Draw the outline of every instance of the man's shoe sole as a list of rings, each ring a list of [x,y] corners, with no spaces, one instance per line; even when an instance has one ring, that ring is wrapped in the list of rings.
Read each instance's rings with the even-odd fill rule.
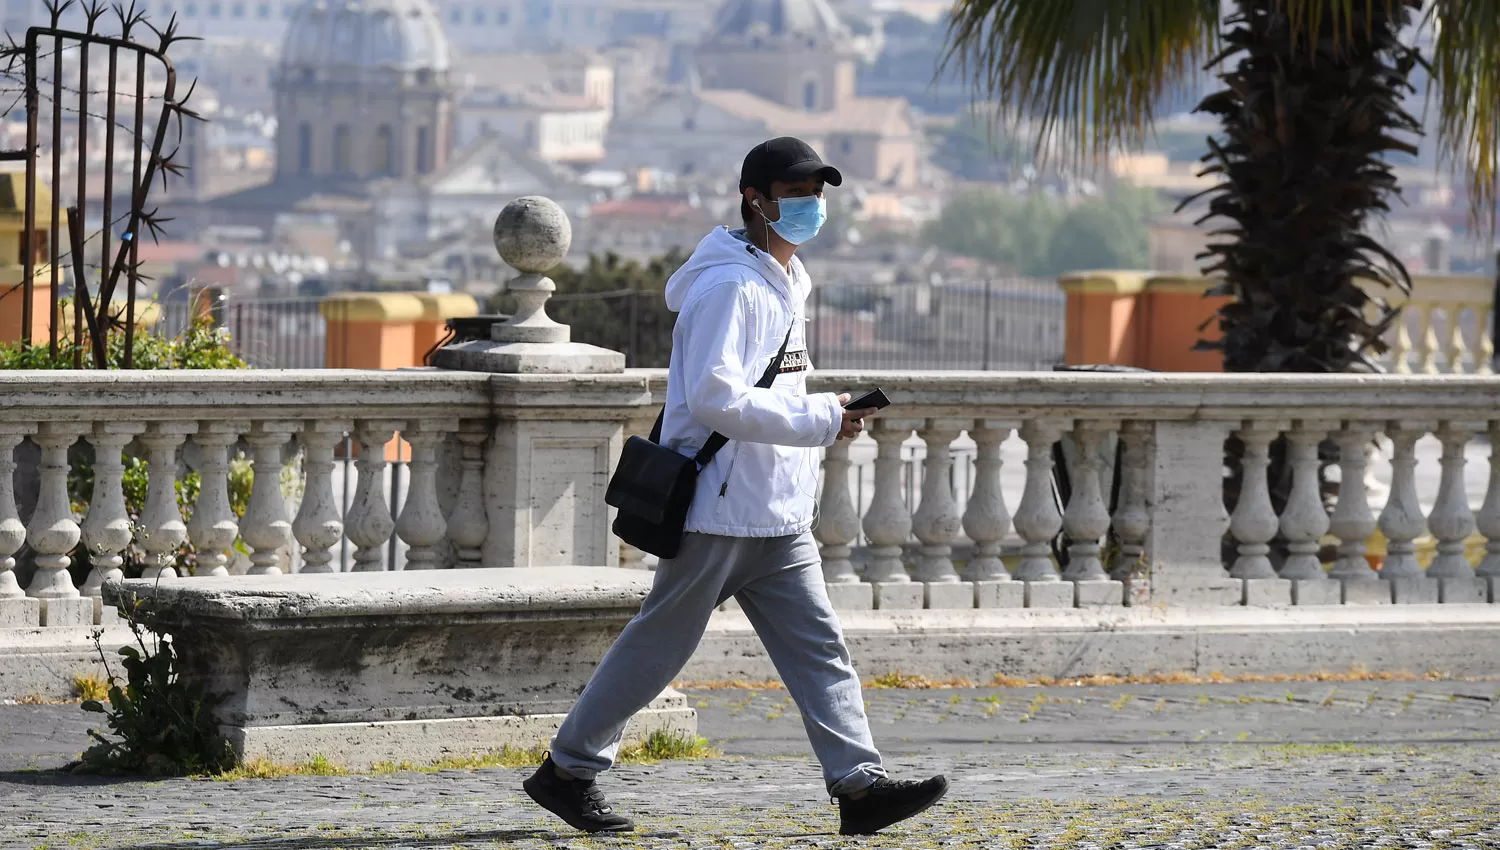
[[[580,831],[592,834],[604,832],[634,832],[634,823],[615,826],[601,826],[589,823],[573,817],[567,812],[559,809],[549,795],[534,788],[535,783],[531,777],[523,781],[523,789],[534,802],[561,819],[570,826]]]
[[[945,781],[940,793],[924,804],[909,813],[888,822],[873,829],[852,830],[845,828],[841,823],[840,835],[873,835],[880,831],[917,816],[934,806],[944,798],[949,788],[949,784]]]

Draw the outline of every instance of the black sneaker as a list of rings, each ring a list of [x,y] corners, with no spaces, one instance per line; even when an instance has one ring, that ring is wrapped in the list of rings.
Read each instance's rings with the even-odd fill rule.
[[[634,829],[633,820],[614,811],[607,801],[603,792],[593,780],[565,779],[557,775],[554,762],[548,754],[538,770],[523,783],[524,790],[538,804],[559,817],[572,827],[589,833],[606,832],[628,832]]]
[[[880,830],[921,813],[936,803],[947,793],[948,783],[944,776],[939,775],[923,781],[899,781],[881,777],[869,788],[866,795],[856,800],[846,795],[837,797],[840,809],[840,833],[846,835],[872,834]]]

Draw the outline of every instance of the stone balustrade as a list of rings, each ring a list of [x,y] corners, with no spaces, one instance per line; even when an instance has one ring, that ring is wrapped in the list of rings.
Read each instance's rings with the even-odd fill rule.
[[[604,564],[615,558],[604,521],[602,474],[618,446],[622,407],[647,398],[640,377],[511,376],[425,370],[372,372],[312,371],[4,373],[0,379],[0,550],[0,627],[85,626],[113,619],[100,603],[101,585],[126,573],[163,581],[241,573],[249,581],[264,575],[469,566]],[[143,504],[127,506],[124,452],[143,460],[147,479]],[[232,509],[231,463],[251,466],[253,482],[239,512]],[[568,519],[547,535],[548,517],[530,512],[541,498]],[[559,455],[582,456],[597,470],[559,461],[562,479],[549,474]],[[542,420],[555,439],[532,438],[525,423]],[[392,463],[387,450],[397,436],[406,450]],[[508,438],[519,430],[525,434],[524,458]]]
[[[895,402],[859,442],[837,444],[826,452],[817,529],[831,595],[841,608],[1076,607],[1134,605],[1310,605],[1500,601],[1500,464],[1492,464],[1486,484],[1479,455],[1500,433],[1500,382],[1478,377],[873,373],[824,373],[811,377],[813,391],[857,391],[880,385]],[[1284,439],[1292,483],[1290,498],[1278,514],[1266,473],[1279,438]],[[1242,443],[1243,473],[1236,504],[1224,502],[1225,445],[1231,437]],[[1327,505],[1320,490],[1320,444],[1337,446],[1339,459],[1326,474],[1338,491]],[[1067,447],[1070,495],[1064,504],[1053,485],[1059,440]],[[653,395],[661,398],[662,375],[652,373]],[[650,416],[638,414],[633,430],[649,425]]]
[[[1489,464],[1485,447],[1500,436],[1500,380],[1478,376],[1309,376],[930,373],[818,373],[810,379],[817,392],[883,387],[895,402],[861,440],[827,450],[817,529],[831,595],[841,608],[926,608],[1481,603],[1500,599],[1500,464]],[[0,565],[0,625],[86,626],[110,619],[99,603],[101,584],[128,570],[162,582],[231,574],[327,573],[482,566],[614,565],[620,557],[601,495],[624,433],[648,427],[665,382],[659,371],[592,375],[502,374],[412,371],[0,374],[0,468]],[[1283,439],[1292,485],[1285,507],[1274,509],[1266,472]],[[128,509],[122,450],[143,461],[148,480],[136,511]],[[1225,442],[1233,436],[1243,448],[1238,499],[1225,504]],[[258,471],[240,515],[231,509],[231,465],[248,463]],[[1336,447],[1335,496],[1320,493],[1320,447]],[[1058,457],[1066,459],[1068,498],[1057,496]],[[388,461],[386,448],[397,436],[408,449],[401,462]],[[198,490],[181,510],[178,493],[191,476]],[[391,467],[397,464],[406,483],[392,499]],[[91,465],[92,488],[77,484]]]
[[[1381,361],[1388,371],[1398,374],[1492,374],[1495,350],[1493,335],[1494,280],[1479,276],[1418,274],[1412,276],[1412,291],[1409,298],[1393,300],[1403,310],[1403,318],[1392,327],[1387,339],[1390,349]]]

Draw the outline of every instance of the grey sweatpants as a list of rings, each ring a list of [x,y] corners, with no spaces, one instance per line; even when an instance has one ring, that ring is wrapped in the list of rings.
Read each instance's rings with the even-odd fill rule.
[[[552,758],[557,765],[578,778],[590,779],[613,764],[626,722],[672,682],[697,648],[713,610],[733,595],[757,633],[797,705],[831,794],[859,792],[885,773],[870,733],[858,678],[852,666],[839,623],[827,597],[817,545],[810,534],[776,538],[733,538],[689,533],[676,559],[662,561],[656,571],[653,586],[641,610],[610,648],[552,742]]]

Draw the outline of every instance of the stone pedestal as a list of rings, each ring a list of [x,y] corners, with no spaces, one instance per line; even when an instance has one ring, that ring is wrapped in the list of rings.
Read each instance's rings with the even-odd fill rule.
[[[873,601],[875,610],[921,610],[925,603],[925,593],[922,583],[875,582],[871,584],[873,592]]]
[[[974,607],[979,609],[1000,608],[1025,608],[1025,582],[1009,581],[974,581],[975,602]]]
[[[1288,607],[1292,605],[1292,586],[1290,580],[1277,578],[1252,578],[1243,580],[1243,604],[1248,607]]]
[[[938,583],[934,582],[921,584],[924,589],[924,607],[928,609],[971,609],[975,607],[975,592],[971,583],[963,582]]]
[[[1075,604],[1075,592],[1074,583],[1070,581],[1036,581],[1032,582],[1023,582],[1025,589],[1025,603],[1027,608],[1073,608]]]
[[[605,492],[623,443],[623,411],[650,404],[651,397],[645,377],[621,375],[557,376],[546,378],[498,375],[493,378],[496,408],[504,413],[493,423],[484,466],[484,489],[488,534],[483,550],[483,564],[488,567],[558,566],[574,564],[618,565],[620,541],[611,533],[612,511],[604,502]]]
[[[105,600],[123,605],[139,599],[146,614],[172,635],[180,653],[184,677],[226,697],[216,712],[225,735],[242,755],[301,761],[318,754],[352,767],[383,761],[417,760],[497,748],[544,744],[589,679],[600,658],[638,609],[650,585],[650,575],[639,571],[576,567],[540,569],[487,569],[328,575],[269,576],[256,579],[206,578],[167,583],[138,580],[105,584]],[[694,735],[697,716],[670,690],[644,713],[637,728],[668,728]]]
[[[571,225],[562,210],[547,198],[525,197],[508,204],[495,221],[494,242],[502,259],[521,273],[506,285],[519,304],[512,318],[491,328],[491,340],[465,342],[438,350],[432,360],[436,368],[495,374],[493,400],[498,411],[488,443],[484,469],[484,501],[488,530],[481,554],[485,567],[558,566],[572,564],[618,565],[620,544],[610,531],[612,515],[603,498],[623,443],[625,423],[638,418],[634,412],[653,403],[645,377],[626,377],[624,354],[572,341],[570,328],[547,317],[545,305],[557,287],[545,274],[565,259],[571,242]]]
[[[1150,569],[1150,605],[1191,608],[1241,604],[1244,592],[1242,582],[1226,575],[1221,548],[1221,537],[1230,524],[1223,502],[1222,483],[1217,475],[1205,475],[1204,470],[1221,470],[1224,460],[1224,445],[1233,423],[1211,420],[1163,421],[1154,425],[1155,439],[1148,464],[1147,503],[1152,518],[1144,557]]]
[[[34,628],[41,625],[41,609],[40,600],[22,597],[14,598],[0,599],[0,628]]]

